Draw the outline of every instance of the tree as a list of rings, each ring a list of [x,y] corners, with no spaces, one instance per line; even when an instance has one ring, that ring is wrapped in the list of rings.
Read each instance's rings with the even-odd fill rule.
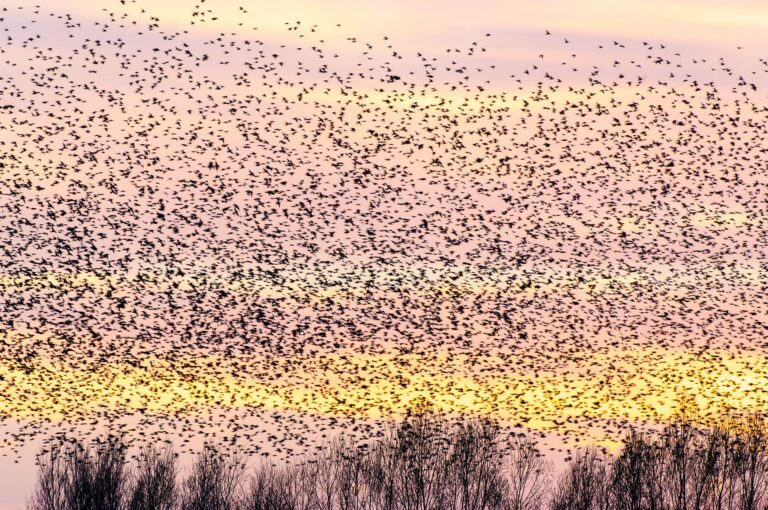
[[[190,473],[184,482],[181,489],[180,510],[235,510],[238,504],[237,500],[244,476],[245,467],[238,455],[226,455],[215,446],[207,443],[193,465]]]
[[[512,442],[508,462],[508,481],[509,485],[508,496],[510,510],[539,510],[551,484],[552,466],[544,460],[535,445],[534,440],[529,437],[516,437]]]
[[[37,487],[28,506],[29,510],[122,510],[127,486],[127,476],[125,456],[126,447],[121,436],[107,436],[96,440],[90,447],[81,443],[61,438],[53,444],[49,453],[38,457],[39,470]]]
[[[127,510],[173,510],[177,502],[177,489],[176,485],[177,469],[177,460],[171,448],[160,449],[152,446],[143,449],[139,454],[137,465],[135,469]]]
[[[595,448],[589,448],[578,454],[570,464],[567,470],[561,477],[552,499],[551,510],[605,510],[609,508],[607,487],[607,477],[606,460],[600,451]]]

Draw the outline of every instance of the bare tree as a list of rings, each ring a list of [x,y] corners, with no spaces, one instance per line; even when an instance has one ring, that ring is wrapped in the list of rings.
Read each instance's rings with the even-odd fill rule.
[[[393,441],[391,437],[377,442],[368,454],[363,466],[364,483],[368,489],[373,508],[395,509],[398,501],[398,481],[394,474],[399,467],[399,458],[392,450]]]
[[[595,448],[589,448],[579,453],[570,464],[567,470],[561,477],[552,499],[550,506],[552,510],[603,510],[609,508],[607,485],[607,475],[606,460],[600,451]]]
[[[768,503],[767,493],[768,489],[768,432],[764,418],[756,414],[752,414],[742,419],[739,428],[738,440],[735,445],[734,452],[734,472],[736,480],[736,484],[739,488],[739,510],[755,510],[759,508],[765,508]]]
[[[504,456],[500,442],[500,430],[498,424],[488,419],[473,419],[457,425],[450,437],[451,454],[449,460],[449,471],[448,488],[454,488],[451,492],[459,497],[454,497],[452,507],[464,510],[483,510],[502,507],[508,495],[508,485],[504,471]]]
[[[316,453],[314,459],[305,461],[301,467],[301,471],[306,485],[305,489],[311,498],[310,507],[319,510],[335,510],[338,506],[338,497],[340,493],[341,476],[339,458],[338,444],[331,443],[325,450]]]
[[[226,455],[216,446],[206,444],[193,465],[190,473],[182,485],[180,501],[180,510],[233,510],[237,508],[239,494],[244,476],[245,468],[241,458],[237,455]]]
[[[63,455],[61,465],[63,471],[57,476],[61,481],[67,510],[121,510],[123,503],[127,481],[125,454],[126,447],[121,436],[108,436],[97,440],[90,448],[75,441],[67,442],[61,445],[59,455]]]
[[[177,473],[177,459],[170,447],[159,449],[153,446],[149,446],[140,451],[135,469],[131,491],[127,507],[128,510],[172,510],[176,507],[177,493],[176,481]]]
[[[291,481],[292,477],[298,476],[297,470],[292,468],[277,468],[268,464],[262,464],[255,469],[251,479],[250,487],[241,502],[240,509],[245,510],[293,510],[298,507],[297,502],[302,497],[292,492],[296,484]]]
[[[444,430],[445,420],[431,413],[420,413],[408,416],[395,431],[382,441],[377,459],[383,462],[379,474],[391,478],[385,487],[388,492],[386,508],[416,510],[436,510],[446,506],[449,453],[449,438]]]
[[[404,422],[397,432],[393,452],[398,460],[398,468],[395,474],[398,482],[398,492],[400,496],[399,507],[423,510],[437,510],[447,507],[450,478],[450,455],[451,437],[445,419],[430,413],[424,413],[412,417]]]
[[[690,510],[692,497],[691,490],[691,478],[695,470],[694,464],[697,460],[696,445],[696,438],[697,432],[692,421],[687,414],[680,414],[674,422],[665,428],[662,434],[662,448],[665,455],[664,461],[665,465],[665,498],[671,510]]]
[[[616,510],[661,510],[663,506],[663,495],[660,490],[662,466],[662,460],[659,455],[659,451],[654,442],[633,430],[625,439],[623,448],[612,464],[610,476],[610,488],[612,503]]]
[[[66,480],[61,448],[61,443],[44,453],[40,453],[37,457],[38,473],[36,486],[34,492],[27,505],[28,510],[65,510],[67,506],[65,487]]]
[[[709,437],[708,441],[717,443],[719,452],[712,480],[707,503],[708,507],[714,510],[723,510],[735,508],[739,491],[736,481],[736,466],[738,446],[741,442],[738,421],[728,413],[721,422],[717,424],[707,433]]]
[[[620,453],[611,459],[593,447],[580,451],[564,470],[555,488],[551,488],[552,466],[542,458],[531,438],[515,437],[505,444],[498,424],[485,418],[455,422],[437,414],[422,411],[412,414],[369,445],[357,444],[342,436],[314,456],[280,467],[264,464],[254,469],[249,486],[244,488],[245,467],[240,456],[224,454],[223,450],[207,444],[182,483],[177,488],[177,461],[171,449],[146,448],[139,452],[136,464],[127,464],[123,438],[109,436],[90,445],[64,440],[38,456],[38,483],[26,507],[30,510],[488,510],[538,510],[548,502],[550,510],[759,510],[768,505],[768,430],[764,417],[755,414],[739,417],[729,414],[713,426],[705,427],[690,412],[682,412],[657,435],[630,432]]]
[[[508,481],[509,485],[508,498],[509,510],[537,510],[541,507],[551,485],[552,465],[545,461],[535,445],[534,440],[529,437],[515,437],[512,442],[508,462]]]
[[[294,507],[297,510],[319,510],[323,508],[333,507],[335,484],[336,480],[333,466],[329,459],[321,457],[319,468],[317,459],[305,459],[298,463],[291,466],[287,472],[289,476],[285,479],[288,481]]]
[[[372,508],[371,492],[365,481],[365,473],[367,458],[367,445],[356,445],[348,439],[342,436],[331,445],[331,454],[336,464],[335,472],[336,476],[337,504],[339,510],[367,510]]]

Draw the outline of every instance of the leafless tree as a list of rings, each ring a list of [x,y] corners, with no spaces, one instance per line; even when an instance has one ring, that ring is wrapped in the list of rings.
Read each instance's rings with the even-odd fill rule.
[[[738,438],[734,446],[734,476],[739,495],[739,510],[755,510],[765,508],[768,503],[768,432],[764,417],[753,414],[745,417],[740,422],[738,432]]]
[[[606,459],[597,448],[589,448],[577,454],[562,476],[553,495],[550,506],[552,510],[606,510],[610,508],[608,499]]]
[[[336,478],[337,504],[338,510],[367,510],[372,509],[372,502],[371,491],[365,481],[365,477],[367,457],[367,445],[358,445],[342,436],[331,444],[330,455],[335,464],[334,474]]]
[[[177,502],[177,489],[176,485],[177,471],[177,459],[170,447],[160,449],[150,445],[139,452],[138,459],[133,476],[131,489],[127,507],[128,510],[173,510]]]
[[[409,417],[387,438],[380,445],[380,458],[386,463],[381,467],[387,472],[383,475],[391,478],[390,488],[394,489],[391,509],[438,510],[446,506],[449,453],[449,439],[444,428],[444,420],[430,413],[420,413]]]
[[[488,419],[472,419],[457,425],[450,437],[449,477],[448,484],[449,490],[453,495],[451,507],[463,510],[481,510],[501,508],[508,497],[509,486],[504,473],[504,456],[498,424]]]
[[[398,479],[394,476],[395,470],[399,469],[399,457],[392,452],[393,439],[389,437],[376,443],[368,454],[363,465],[363,472],[364,482],[370,494],[371,508],[378,508],[395,509],[398,501]]]
[[[297,495],[292,491],[296,485],[291,479],[298,476],[298,470],[292,467],[286,467],[278,468],[268,464],[263,464],[256,467],[252,476],[250,486],[240,504],[240,510],[293,510],[298,507],[296,499],[301,499],[301,495]]]
[[[341,436],[315,455],[279,467],[263,464],[254,469],[249,486],[244,487],[245,467],[240,456],[224,454],[224,450],[207,444],[178,488],[177,461],[171,449],[144,448],[133,465],[126,463],[126,449],[121,437],[107,437],[92,444],[63,440],[38,457],[38,483],[27,505],[29,510],[508,510],[537,510],[546,505],[552,510],[764,510],[768,502],[768,430],[764,417],[756,414],[741,416],[729,415],[705,428],[690,412],[682,412],[657,435],[630,431],[619,454],[610,458],[593,447],[580,451],[551,488],[552,466],[543,459],[532,440],[522,436],[503,441],[500,427],[490,419],[450,420],[435,413],[416,412],[372,442],[363,445]]]
[[[508,506],[510,510],[538,510],[542,505],[550,488],[552,475],[552,465],[545,461],[535,445],[534,440],[529,437],[515,437],[512,441],[508,462]]]
[[[297,510],[321,510],[321,508],[332,508],[335,496],[334,490],[336,481],[335,467],[326,456],[321,456],[319,468],[317,459],[305,459],[291,466],[287,472],[289,476],[285,479],[288,481],[294,507]]]
[[[206,444],[202,452],[198,456],[181,488],[180,501],[180,510],[235,510],[238,505],[238,500],[245,471],[245,467],[239,455],[227,455],[214,445]]]
[[[665,499],[670,509],[675,510],[689,510],[692,506],[695,491],[693,478],[696,471],[697,453],[697,430],[687,411],[683,410],[674,421],[664,429],[661,439],[661,445],[664,456]]]
[[[309,504],[314,510],[335,510],[338,506],[338,497],[340,493],[340,487],[342,474],[339,459],[341,453],[338,449],[338,443],[332,443],[323,450],[316,453],[314,459],[308,459],[302,463],[300,470],[305,484],[304,490],[308,493],[310,499]]]
[[[37,458],[38,472],[35,490],[27,505],[28,510],[66,510],[67,504],[65,489],[65,476],[63,453],[60,444],[43,453],[38,454]]]
[[[47,491],[58,497],[63,494],[64,510],[122,510],[127,482],[127,472],[125,468],[125,444],[120,436],[108,436],[97,440],[90,447],[76,441],[63,440],[56,445],[57,461],[46,466],[46,476],[49,482]]]
[[[660,510],[664,508],[663,495],[660,488],[662,481],[661,473],[663,468],[661,456],[655,442],[635,431],[631,431],[625,440],[623,448],[611,465],[610,482],[610,493],[613,506],[616,510]]]

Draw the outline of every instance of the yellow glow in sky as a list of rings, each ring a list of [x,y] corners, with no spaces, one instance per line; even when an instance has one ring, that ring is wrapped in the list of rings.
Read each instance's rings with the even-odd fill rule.
[[[93,418],[101,411],[144,411],[169,415],[205,413],[213,409],[245,410],[256,409],[299,411],[312,414],[378,418],[402,415],[418,400],[425,400],[441,411],[474,415],[492,415],[509,424],[524,424],[530,428],[557,431],[575,419],[613,419],[656,422],[667,420],[674,413],[680,391],[694,396],[704,412],[730,408],[738,410],[768,410],[768,360],[764,357],[713,352],[702,354],[685,351],[648,349],[641,350],[584,353],[580,356],[562,360],[559,370],[522,371],[517,367],[515,358],[484,358],[482,362],[463,356],[452,356],[446,353],[436,356],[355,355],[332,355],[283,360],[249,358],[235,368],[231,360],[211,356],[189,357],[172,364],[158,359],[146,359],[138,364],[105,363],[94,370],[43,362],[25,367],[0,365],[0,415],[28,421],[43,418],[77,420]],[[268,379],[247,368],[269,365],[285,374],[279,378]]]

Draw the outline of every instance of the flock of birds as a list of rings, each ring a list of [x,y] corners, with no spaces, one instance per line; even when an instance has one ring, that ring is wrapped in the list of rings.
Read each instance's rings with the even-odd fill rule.
[[[0,396],[4,455],[30,439],[55,432],[120,427],[139,439],[173,436],[184,445],[202,435],[275,456],[292,456],[335,430],[375,435],[378,424],[422,399],[445,411],[499,415],[516,430],[567,431],[566,445],[604,430],[616,436],[628,422],[653,422],[670,412],[669,391],[687,388],[705,393],[709,403],[767,406],[758,384],[764,371],[768,205],[766,60],[741,74],[722,59],[698,58],[649,42],[615,41],[593,49],[546,30],[546,53],[533,52],[528,67],[510,70],[491,55],[492,33],[445,52],[401,50],[391,38],[345,35],[346,28],[287,23],[284,34],[261,33],[241,22],[235,32],[216,32],[223,20],[201,0],[190,15],[190,30],[172,30],[133,1],[109,4],[97,22],[33,7],[2,8],[0,20]]]

